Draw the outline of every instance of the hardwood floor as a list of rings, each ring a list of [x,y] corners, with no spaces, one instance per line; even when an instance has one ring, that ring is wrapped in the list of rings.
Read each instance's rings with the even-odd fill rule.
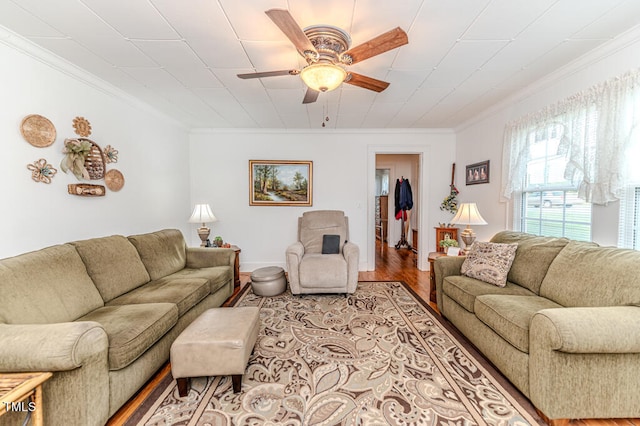
[[[376,271],[359,272],[359,280],[364,281],[381,281],[388,280],[403,281],[407,284],[424,300],[428,301],[430,288],[429,271],[420,271],[416,266],[416,254],[409,250],[404,248],[398,250],[393,247],[387,247],[386,243],[381,246],[380,240],[376,240]],[[430,306],[437,309],[435,303]]]
[[[429,271],[419,271],[416,266],[416,255],[408,249],[397,250],[393,247],[380,246],[380,242],[376,240],[376,270],[368,272],[359,272],[359,281],[383,281],[390,280],[403,281],[407,284],[424,300],[429,300]],[[135,409],[140,405],[153,389],[161,377],[169,372],[169,364],[166,364],[146,386],[111,418],[107,425],[123,425]],[[577,420],[553,422],[553,425],[588,426],[640,426],[640,419],[591,419],[589,420]],[[228,300],[227,304],[234,299],[238,292],[250,282],[250,272],[240,273],[241,283],[240,287],[236,288],[233,295]],[[434,304],[430,303],[431,307],[437,308]]]

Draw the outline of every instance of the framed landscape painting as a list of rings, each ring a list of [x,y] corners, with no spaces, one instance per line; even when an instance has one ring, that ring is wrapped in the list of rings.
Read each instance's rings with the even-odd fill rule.
[[[249,160],[250,206],[312,206],[312,189],[313,167],[312,161],[286,161],[264,160]]]

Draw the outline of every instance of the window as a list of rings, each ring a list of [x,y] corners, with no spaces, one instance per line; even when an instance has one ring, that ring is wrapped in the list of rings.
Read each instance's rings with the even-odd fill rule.
[[[639,198],[635,188],[640,187],[640,168],[637,163],[640,153],[640,67],[581,91],[556,103],[512,121],[505,126],[501,194],[501,200],[515,202],[514,226],[533,233],[561,235],[578,239],[591,239],[591,206],[574,202],[576,192],[587,202],[599,205],[620,201],[619,246],[636,248]]]
[[[591,241],[591,204],[579,198],[576,190],[557,190],[551,191],[523,192],[522,231],[533,234],[560,237],[565,237],[576,240]]]
[[[591,205],[578,197],[577,186],[564,176],[567,164],[566,148],[563,144],[563,125],[555,124],[530,133],[526,161],[525,183],[521,192],[521,199],[517,214],[520,224],[520,229],[524,232],[540,235],[562,237],[587,241],[591,240]]]
[[[640,250],[640,186],[635,186],[631,185],[621,199],[618,246],[620,247]]]
[[[630,182],[620,198],[620,209],[618,235],[618,246],[624,248],[628,248],[640,250],[640,170],[636,167],[630,167],[629,177]],[[640,137],[633,141],[632,147],[630,150],[629,162],[632,163],[640,152]]]
[[[628,248],[640,250],[640,167],[638,167],[638,158],[640,158],[640,114],[640,89],[637,96],[628,100],[625,105],[625,109],[629,115],[635,117],[634,126],[629,134],[629,142],[625,152],[625,160],[623,165],[625,176],[625,186],[620,197],[620,212],[618,226],[618,246],[624,248]]]

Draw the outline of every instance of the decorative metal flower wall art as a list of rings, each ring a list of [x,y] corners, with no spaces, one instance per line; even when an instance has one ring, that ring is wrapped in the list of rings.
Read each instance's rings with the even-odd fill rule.
[[[30,164],[28,164],[27,167],[32,173],[32,179],[36,182],[41,182],[49,184],[57,172],[57,169],[47,162],[47,159],[42,158]]]

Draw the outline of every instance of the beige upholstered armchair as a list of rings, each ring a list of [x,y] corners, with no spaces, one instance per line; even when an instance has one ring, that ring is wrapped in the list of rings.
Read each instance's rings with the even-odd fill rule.
[[[289,246],[286,252],[286,259],[290,286],[292,294],[311,293],[354,293],[356,289],[358,280],[359,247],[348,241],[348,219],[342,211],[324,210],[306,212],[298,220],[298,242]],[[323,241],[325,241],[324,251],[334,251],[334,254],[323,254]],[[332,242],[336,243],[334,247],[330,247]]]

